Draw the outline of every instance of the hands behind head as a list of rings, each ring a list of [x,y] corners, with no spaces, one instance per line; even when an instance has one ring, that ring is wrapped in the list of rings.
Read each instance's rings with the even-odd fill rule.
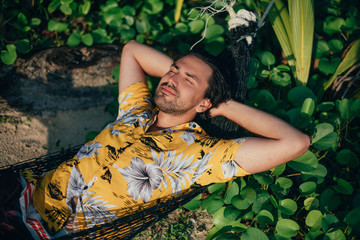
[[[233,100],[229,100],[229,101],[221,103],[216,107],[211,108],[208,113],[208,117],[212,118],[218,116],[224,116],[224,111],[230,101],[231,101]]]

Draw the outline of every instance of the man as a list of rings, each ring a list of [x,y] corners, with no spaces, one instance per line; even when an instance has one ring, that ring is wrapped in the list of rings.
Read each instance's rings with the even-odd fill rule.
[[[309,138],[286,123],[268,114],[229,99],[216,66],[201,56],[191,54],[174,61],[164,54],[132,40],[123,48],[119,76],[119,113],[116,121],[110,124],[93,140],[84,145],[74,158],[61,164],[55,171],[51,171],[40,177],[26,175],[22,182],[27,184],[21,198],[22,210],[31,233],[35,237],[46,234],[54,233],[58,236],[76,230],[89,228],[95,225],[114,220],[144,207],[150,207],[188,190],[192,184],[206,185],[215,182],[225,182],[236,176],[242,176],[267,170],[298,157],[306,151],[309,145]],[[211,117],[223,116],[261,137],[254,137],[226,140],[210,137],[193,120],[196,115],[207,111]],[[154,99],[156,107],[150,101],[145,74],[161,78]],[[35,218],[38,224],[36,229],[28,222]]]

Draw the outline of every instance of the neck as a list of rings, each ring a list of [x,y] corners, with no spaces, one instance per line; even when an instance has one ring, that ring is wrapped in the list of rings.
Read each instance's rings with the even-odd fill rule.
[[[189,122],[193,120],[195,116],[194,114],[186,114],[180,115],[168,114],[161,111],[159,111],[158,114],[157,119],[154,124],[150,127],[148,131],[155,131],[164,129],[176,126]]]

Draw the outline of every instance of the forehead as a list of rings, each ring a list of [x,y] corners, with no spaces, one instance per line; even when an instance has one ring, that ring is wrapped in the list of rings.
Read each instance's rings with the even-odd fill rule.
[[[202,81],[208,82],[208,81],[212,75],[213,71],[211,67],[206,63],[204,61],[197,57],[192,55],[188,55],[188,56],[183,57],[176,61],[176,65],[183,70],[193,75],[196,75],[197,78]]]

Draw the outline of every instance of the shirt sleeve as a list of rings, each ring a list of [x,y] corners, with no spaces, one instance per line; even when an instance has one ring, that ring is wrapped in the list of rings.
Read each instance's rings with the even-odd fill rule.
[[[131,85],[127,88],[121,93],[119,95],[118,100],[119,104],[118,115],[117,119],[125,118],[130,115],[137,115],[145,113],[151,114],[153,109],[153,105],[150,98],[150,93],[146,82],[138,82]]]
[[[246,138],[237,138],[239,139],[225,140],[223,139],[218,141],[215,145],[211,147],[205,155],[204,158],[208,158],[206,166],[207,170],[196,180],[196,183],[202,185],[207,185],[211,183],[224,182],[231,180],[232,178],[245,176],[251,174],[240,167],[234,160],[235,155],[238,150],[244,142],[245,142]]]

